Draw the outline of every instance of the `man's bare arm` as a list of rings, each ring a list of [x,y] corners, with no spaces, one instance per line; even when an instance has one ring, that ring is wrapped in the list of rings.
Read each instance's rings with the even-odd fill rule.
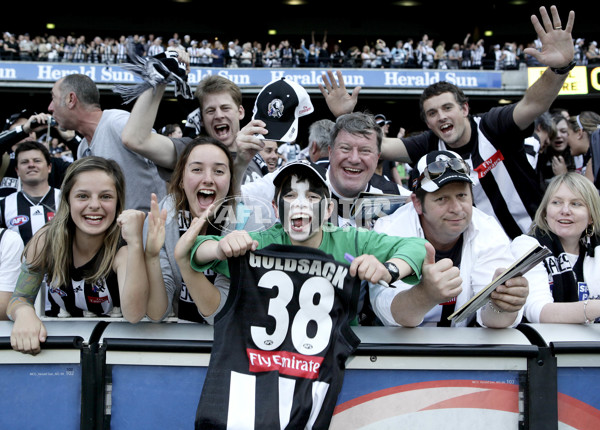
[[[173,141],[168,137],[152,131],[157,115],[160,103],[164,94],[166,88],[166,84],[161,84],[155,88],[150,88],[139,96],[134,105],[121,137],[124,145],[129,149],[147,158],[163,168],[174,169],[177,157]]]
[[[411,162],[409,155],[403,140],[399,138],[384,137],[382,141],[381,156],[382,159],[402,162],[409,163]]]
[[[569,65],[574,57],[574,47],[571,33],[574,25],[575,13],[570,10],[567,23],[563,28],[556,6],[550,6],[551,18],[544,6],[540,8],[541,21],[533,14],[531,20],[538,37],[542,43],[541,52],[534,48],[526,48],[523,53],[535,57],[541,64],[545,64],[550,68],[555,68],[559,69]],[[513,116],[516,123],[523,131],[540,115],[549,109],[566,80],[568,73],[559,74],[547,69],[542,75],[525,93],[522,99],[516,106],[513,112]]]

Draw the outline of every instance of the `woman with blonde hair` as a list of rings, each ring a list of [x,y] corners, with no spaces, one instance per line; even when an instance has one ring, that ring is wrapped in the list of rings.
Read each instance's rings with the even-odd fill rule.
[[[133,323],[138,322],[146,313],[148,282],[145,265],[142,232],[145,213],[137,210],[123,210],[125,198],[125,179],[119,166],[115,161],[95,156],[88,156],[75,161],[67,170],[61,190],[61,199],[55,217],[41,228],[28,243],[24,251],[24,262],[12,297],[8,305],[7,314],[14,323],[11,335],[12,348],[25,353],[37,354],[40,350],[40,343],[46,340],[46,329],[33,307],[44,278],[48,289],[47,296],[51,305],[50,316],[57,316],[59,309],[73,317],[94,316],[110,316],[113,308],[120,307],[124,318]]]
[[[597,190],[591,182],[579,173],[570,172],[554,177],[551,181],[536,213],[530,234],[515,238],[512,245],[515,255],[520,254],[537,242],[550,250],[552,254],[548,257],[528,275],[530,291],[525,307],[525,316],[529,322],[566,323],[591,323],[600,318],[600,263],[595,254],[600,251],[600,197]],[[542,277],[535,276],[541,272]]]

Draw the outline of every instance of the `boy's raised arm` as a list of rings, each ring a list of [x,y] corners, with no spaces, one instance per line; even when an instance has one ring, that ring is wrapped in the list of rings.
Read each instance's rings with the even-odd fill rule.
[[[219,240],[215,240],[211,238],[200,237],[196,240],[196,244],[192,250],[192,263],[200,266],[211,262],[215,260],[226,260],[227,258],[240,256],[245,254],[249,250],[253,251],[257,249],[258,242],[251,237],[245,230],[238,230],[230,233]]]

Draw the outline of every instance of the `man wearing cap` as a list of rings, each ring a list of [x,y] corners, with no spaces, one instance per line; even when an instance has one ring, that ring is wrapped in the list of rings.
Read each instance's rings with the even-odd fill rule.
[[[404,237],[421,237],[429,241],[421,282],[413,287],[400,281],[394,284],[395,289],[385,289],[371,284],[370,299],[376,314],[385,325],[399,325],[412,327],[422,325],[455,326],[446,318],[469,300],[496,277],[500,269],[508,268],[513,262],[510,250],[510,240],[496,220],[473,206],[473,185],[468,164],[455,151],[432,151],[420,159],[416,167],[418,175],[411,201],[389,216],[381,218],[375,223],[374,231]],[[528,283],[524,277],[515,277],[498,287],[487,304],[477,311],[475,320],[458,322],[459,326],[478,324],[482,326],[495,328],[514,327],[521,321],[524,305],[528,292]]]
[[[378,125],[382,128],[383,132],[386,137],[388,136],[389,132],[390,125],[392,121],[386,119],[385,115],[381,114],[377,114],[376,116],[375,114],[375,120]]]

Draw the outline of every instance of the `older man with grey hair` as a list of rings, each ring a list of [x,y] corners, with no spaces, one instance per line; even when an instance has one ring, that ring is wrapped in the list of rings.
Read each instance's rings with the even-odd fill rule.
[[[334,122],[328,119],[322,119],[312,123],[309,128],[309,134],[308,138],[309,142],[307,147],[308,157],[313,163],[327,165],[329,162],[329,143],[332,130],[335,124]]]

